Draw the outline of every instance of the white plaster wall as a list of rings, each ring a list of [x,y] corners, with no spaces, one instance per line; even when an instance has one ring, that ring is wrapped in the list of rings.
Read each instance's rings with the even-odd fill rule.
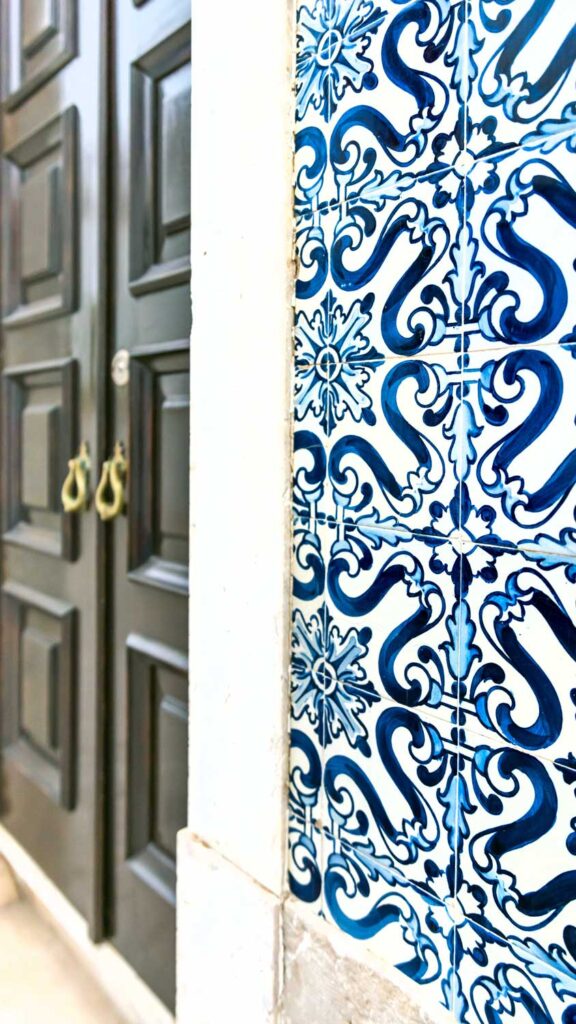
[[[193,0],[192,274],[193,316],[191,371],[191,583],[190,628],[191,674],[189,823],[195,833],[273,891],[280,892],[283,873],[287,692],[285,675],[288,584],[287,556],[290,428],[288,371],[292,317],[291,304],[291,12],[286,0],[221,0]]]
[[[191,364],[191,526],[189,830],[180,836],[179,861],[178,1017],[181,1022],[204,1024],[235,1019],[255,1023],[274,1019],[280,976],[280,908],[284,885],[288,701],[287,668],[290,426],[289,403],[289,359],[292,324],[292,233],[291,210],[292,116],[291,72],[292,10],[288,0],[193,0],[192,266],[193,320]]]

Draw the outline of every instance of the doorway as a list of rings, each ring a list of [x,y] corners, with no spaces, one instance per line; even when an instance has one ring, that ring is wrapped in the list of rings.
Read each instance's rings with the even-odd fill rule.
[[[88,920],[93,939],[109,938],[168,1007],[174,1005],[175,836],[186,821],[187,735],[188,457],[190,292],[190,6],[183,0],[2,0],[1,234],[2,366],[0,473],[2,484],[2,822]]]

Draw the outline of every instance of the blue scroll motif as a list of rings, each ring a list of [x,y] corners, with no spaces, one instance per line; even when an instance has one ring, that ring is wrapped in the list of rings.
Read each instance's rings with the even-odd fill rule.
[[[576,1024],[576,99],[576,7],[568,0],[307,0],[297,5],[295,235],[298,278],[294,327],[294,474],[293,478],[292,757],[290,776],[290,884],[293,894],[359,941],[366,942],[451,1012],[460,1024]]]

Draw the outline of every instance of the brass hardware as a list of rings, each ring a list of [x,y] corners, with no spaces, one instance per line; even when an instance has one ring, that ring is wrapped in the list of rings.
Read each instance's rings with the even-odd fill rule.
[[[125,511],[126,504],[125,493],[125,487],[127,472],[127,464],[122,443],[118,441],[115,444],[113,457],[103,463],[101,477],[95,495],[95,504],[98,514],[103,521],[112,520]]]
[[[63,508],[66,513],[75,513],[83,511],[88,507],[89,497],[88,493],[89,477],[91,465],[87,443],[82,441],[77,456],[68,461],[68,473],[61,488],[61,499]]]

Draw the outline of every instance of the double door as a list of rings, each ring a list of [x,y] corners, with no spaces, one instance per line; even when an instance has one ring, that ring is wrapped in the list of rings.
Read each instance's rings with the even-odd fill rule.
[[[175,840],[186,819],[187,737],[188,445],[190,294],[190,0],[1,0],[0,67],[2,79],[0,220],[2,393],[0,442],[2,606],[1,614],[2,770],[0,820],[88,920],[93,939],[108,938],[169,1007],[174,999]]]

